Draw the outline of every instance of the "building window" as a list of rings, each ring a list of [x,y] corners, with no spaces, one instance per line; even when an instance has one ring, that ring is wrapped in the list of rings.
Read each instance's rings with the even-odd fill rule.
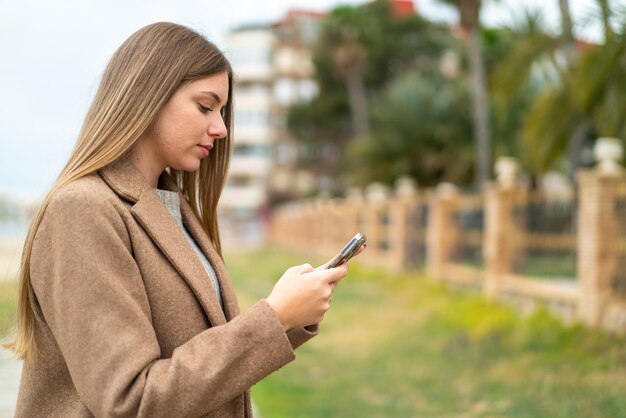
[[[271,65],[271,49],[258,46],[253,48],[235,48],[231,50],[231,61],[233,68],[238,68],[239,66],[256,65]]]
[[[241,109],[235,111],[235,122],[237,126],[257,126],[264,127],[268,126],[270,122],[269,118],[269,114],[267,110],[253,110]]]

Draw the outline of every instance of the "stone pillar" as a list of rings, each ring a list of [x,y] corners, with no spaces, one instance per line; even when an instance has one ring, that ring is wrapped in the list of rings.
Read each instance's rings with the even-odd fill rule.
[[[309,239],[307,245],[309,252],[315,252],[317,247],[319,244],[319,238],[320,234],[319,230],[321,227],[318,221],[318,214],[317,203],[313,198],[309,199],[307,204],[308,208],[309,230]]]
[[[417,198],[417,190],[415,181],[408,177],[402,177],[396,181],[395,197],[389,207],[390,221],[390,243],[389,268],[396,272],[405,270],[407,265],[407,246],[409,229],[409,214],[415,205]]]
[[[509,157],[501,157],[496,161],[495,168],[497,182],[490,183],[485,190],[485,227],[483,245],[486,273],[484,291],[486,296],[493,299],[497,296],[501,283],[505,276],[513,272],[513,263],[519,235],[514,215],[516,199],[526,191],[517,182],[518,165],[516,161]]]
[[[579,316],[582,321],[591,326],[601,325],[604,310],[612,299],[612,283],[617,263],[618,229],[615,208],[618,190],[626,185],[626,175],[619,165],[623,153],[618,141],[608,138],[601,138],[597,141],[594,153],[598,161],[597,169],[585,171],[578,174],[579,196],[578,229],[577,245],[578,253],[577,264],[580,287]]]
[[[506,188],[497,183],[491,183],[485,190],[485,226],[483,247],[486,273],[484,288],[485,295],[489,298],[495,298],[499,290],[500,284],[506,275],[513,272],[513,264],[519,233],[514,217],[514,212],[516,201],[516,196],[522,191],[520,186]]]
[[[347,191],[346,196],[344,210],[344,235],[343,239],[345,243],[358,232],[366,233],[361,230],[361,226],[359,220],[364,207],[364,199],[362,191],[357,188],[352,188]]]
[[[578,251],[577,266],[581,292],[580,296],[579,313],[581,320],[588,325],[595,326],[599,325],[602,319],[603,309],[611,299],[612,288],[611,284],[615,271],[617,259],[618,229],[615,214],[616,191],[626,183],[626,175],[622,173],[602,173],[594,171],[585,171],[578,174],[579,191],[578,240],[577,247]]]
[[[294,213],[290,221],[293,224],[298,224],[297,229],[301,235],[295,239],[298,250],[308,245],[311,239],[310,216],[310,206],[308,201],[303,200],[298,202],[298,205],[294,209]],[[287,237],[286,240],[290,240]]]
[[[312,223],[313,227],[312,232],[313,232],[311,245],[309,249],[312,253],[316,255],[320,255],[320,248],[323,244],[324,238],[324,231],[325,225],[324,220],[322,215],[323,211],[322,207],[323,203],[322,199],[317,198],[312,201]]]
[[[339,249],[336,248],[342,245],[340,237],[341,237],[342,233],[341,204],[339,200],[335,198],[328,200],[326,207],[325,214],[327,221],[327,239],[324,246],[324,256],[327,258],[333,257]]]
[[[451,253],[454,247],[458,233],[457,228],[453,221],[452,216],[458,193],[458,189],[453,185],[448,183],[444,183],[439,185],[434,194],[430,203],[430,213],[429,222],[427,230],[427,265],[426,270],[428,275],[435,280],[443,277],[444,267],[450,258]]]
[[[367,237],[368,241],[368,255],[367,260],[377,265],[385,265],[388,253],[388,251],[382,248],[382,243],[387,237],[380,223],[380,217],[387,209],[389,201],[389,188],[381,183],[373,183],[366,187],[366,198],[367,202],[366,211],[366,227],[363,232]]]
[[[318,256],[328,258],[330,254],[334,251],[333,236],[334,223],[332,217],[332,202],[329,195],[326,193],[319,198],[318,211],[319,221],[322,226],[320,239],[317,248],[316,252]]]

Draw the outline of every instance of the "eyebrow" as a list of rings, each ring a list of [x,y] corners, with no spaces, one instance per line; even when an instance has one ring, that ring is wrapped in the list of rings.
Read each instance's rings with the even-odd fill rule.
[[[212,96],[218,103],[221,103],[222,101],[219,95],[214,92],[210,91],[203,91],[200,93]]]

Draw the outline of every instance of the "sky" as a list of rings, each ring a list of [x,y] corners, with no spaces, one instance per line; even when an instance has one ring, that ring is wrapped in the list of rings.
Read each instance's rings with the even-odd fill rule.
[[[272,22],[278,20],[291,8],[324,11],[341,4],[363,4],[365,0],[238,0],[226,1],[204,0],[109,0],[105,1],[73,0],[56,1],[0,0],[0,130],[0,194],[22,200],[39,199],[52,184],[69,155],[106,63],[120,44],[137,29],[157,21],[171,21],[189,26],[205,35],[223,49],[225,37],[229,30],[243,24]],[[486,0],[482,13],[483,22],[490,26],[502,25],[511,21],[522,5],[541,8],[549,25],[558,29],[558,0],[502,0],[498,2]],[[453,10],[432,0],[413,0],[422,15],[432,20],[456,22],[458,17]],[[569,0],[576,21],[582,21],[595,10],[595,0]],[[598,27],[590,24],[578,29],[582,37],[598,39]],[[626,0],[613,0],[623,5]]]

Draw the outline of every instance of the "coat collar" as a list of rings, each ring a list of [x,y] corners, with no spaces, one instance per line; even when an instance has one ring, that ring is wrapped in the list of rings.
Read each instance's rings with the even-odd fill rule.
[[[121,198],[133,204],[131,211],[134,217],[188,284],[203,307],[212,325],[221,325],[240,313],[236,297],[223,262],[180,189],[169,175],[164,172],[159,179],[159,187],[178,193],[180,199],[183,223],[213,267],[220,285],[224,304],[224,311],[213,290],[205,269],[182,232],[153,189],[134,165],[129,157],[125,157],[100,171],[100,175],[113,191]]]
[[[101,170],[100,174],[109,187],[114,191],[122,198],[132,203],[136,203],[141,195],[147,190],[152,189],[139,170],[133,164],[129,154]]]

